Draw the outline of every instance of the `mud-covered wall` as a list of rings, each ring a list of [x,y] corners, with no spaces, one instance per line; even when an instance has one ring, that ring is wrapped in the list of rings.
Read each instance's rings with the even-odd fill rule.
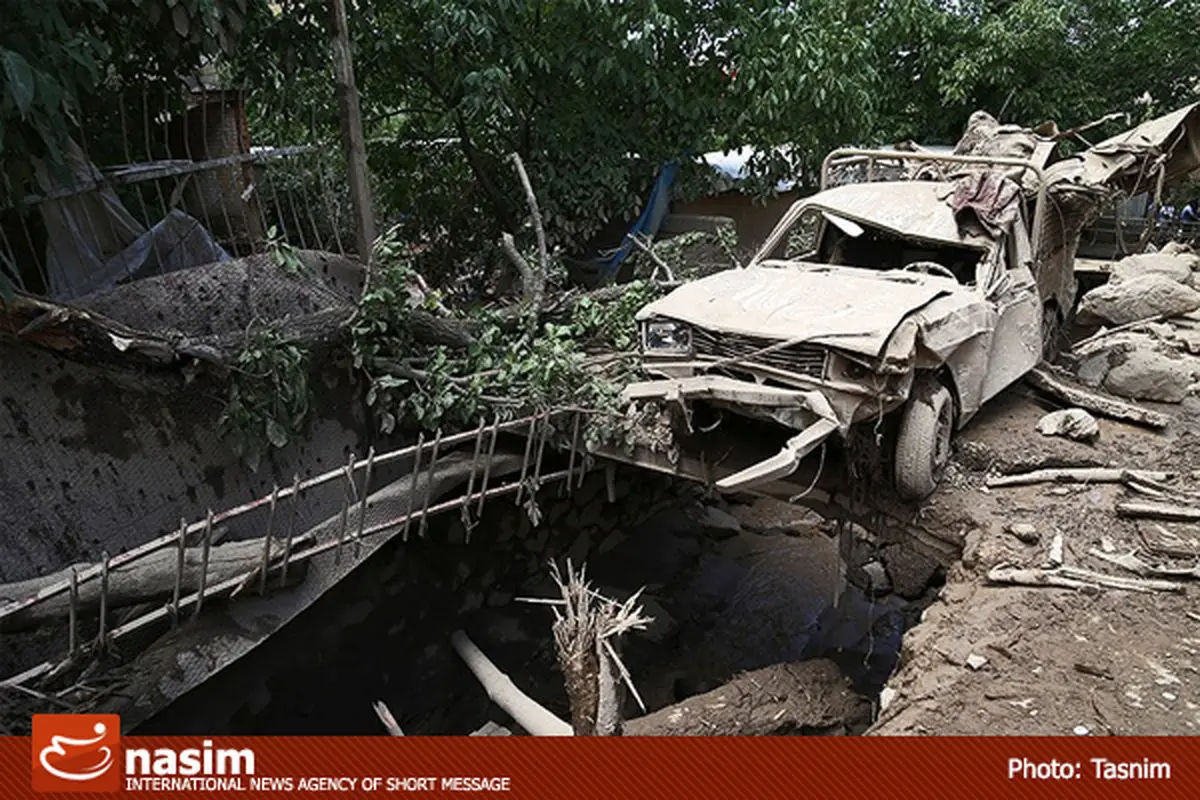
[[[105,550],[112,555],[177,529],[181,516],[199,520],[209,508],[217,511],[269,493],[274,483],[289,485],[297,472],[302,478],[344,465],[352,449],[362,457],[368,450],[360,396],[354,385],[313,381],[318,397],[308,434],[266,458],[256,474],[240,461],[217,430],[224,401],[224,386],[201,379],[187,383],[181,371],[165,370],[153,373],[77,363],[37,348],[0,343],[0,581],[14,581],[50,572],[73,562],[98,559]],[[337,496],[315,491],[303,499],[297,512],[302,527],[326,518]],[[225,534],[230,540],[245,535],[235,520]]]

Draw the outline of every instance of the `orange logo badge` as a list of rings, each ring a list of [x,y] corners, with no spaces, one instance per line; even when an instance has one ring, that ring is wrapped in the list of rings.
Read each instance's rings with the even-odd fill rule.
[[[64,714],[60,715],[34,715],[32,719],[32,788],[39,792],[118,792],[121,786],[120,718],[113,714]]]

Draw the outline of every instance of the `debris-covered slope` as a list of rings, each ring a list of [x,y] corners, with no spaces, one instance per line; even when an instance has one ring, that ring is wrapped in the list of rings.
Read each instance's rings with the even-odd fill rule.
[[[1072,734],[1194,734],[1200,722],[1197,674],[1200,618],[1195,614],[1189,575],[1170,576],[1180,591],[1150,590],[1163,578],[1141,576],[1112,562],[1133,553],[1144,565],[1193,567],[1200,549],[1191,526],[1154,519],[1128,519],[1117,512],[1117,503],[1160,504],[1164,501],[1118,483],[1067,484],[1057,482],[988,487],[989,475],[1046,468],[1110,466],[1170,472],[1171,503],[1195,508],[1195,468],[1200,457],[1200,402],[1190,396],[1181,406],[1167,407],[1177,418],[1165,434],[1102,419],[1100,438],[1092,445],[1042,435],[1035,428],[1046,409],[1019,388],[975,421],[960,440],[957,457],[962,481],[942,489],[932,503],[969,509],[973,528],[962,563],[953,568],[938,599],[906,637],[901,666],[882,695],[883,711],[872,734]],[[1055,558],[1059,536],[1063,564],[1122,579],[1148,581],[1145,592],[1097,586],[1078,589],[993,585],[987,575],[1001,565],[1040,571]]]

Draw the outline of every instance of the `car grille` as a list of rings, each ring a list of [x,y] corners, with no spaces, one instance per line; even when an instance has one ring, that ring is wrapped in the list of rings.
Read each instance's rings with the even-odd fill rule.
[[[745,358],[747,363],[754,363],[808,376],[817,379],[825,378],[827,351],[819,346],[804,344],[795,345],[755,355],[751,359],[746,357],[770,346],[780,344],[777,340],[728,333],[720,334],[694,327],[692,334],[695,354],[720,358]]]

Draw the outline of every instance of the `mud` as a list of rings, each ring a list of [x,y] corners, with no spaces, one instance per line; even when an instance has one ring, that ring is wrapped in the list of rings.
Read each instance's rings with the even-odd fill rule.
[[[1200,451],[1196,430],[1199,409],[1194,399],[1158,409],[1177,415],[1176,423],[1165,435],[1102,419],[1100,438],[1094,446],[1040,436],[1034,424],[1047,407],[1017,388],[963,432],[957,456],[963,483],[937,495],[936,502],[967,508],[970,522],[980,534],[964,561],[950,571],[946,586],[905,639],[901,666],[885,689],[886,708],[869,733],[876,735],[932,734],[949,735],[1071,735],[1078,727],[1096,735],[1194,735],[1200,727],[1200,625],[1188,613],[1195,603],[1190,594],[1146,594],[1108,589],[1092,592],[987,585],[986,572],[1001,563],[1040,568],[1055,534],[1063,535],[1065,563],[1108,574],[1131,575],[1089,554],[1094,549],[1121,554],[1142,549],[1144,535],[1154,535],[1156,524],[1117,518],[1113,505],[1128,494],[1118,485],[1071,486],[1051,484],[989,489],[983,484],[988,470],[1100,464],[1116,467],[1174,470],[1190,485]],[[1187,541],[1195,535],[1186,525],[1163,524]]]

